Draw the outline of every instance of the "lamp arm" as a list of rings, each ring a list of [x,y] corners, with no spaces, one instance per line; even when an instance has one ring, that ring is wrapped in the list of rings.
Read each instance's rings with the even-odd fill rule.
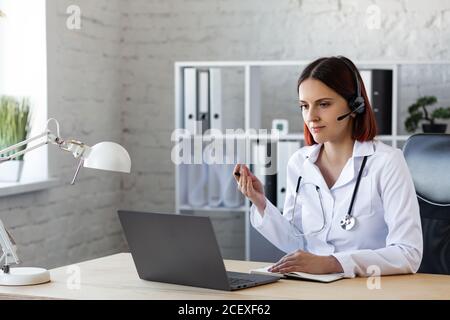
[[[37,136],[27,139],[7,148],[0,150],[0,155],[5,153],[16,149],[33,141],[41,138],[46,136],[46,140],[36,145],[24,149],[7,156],[0,157],[0,163],[5,162],[11,160],[31,151],[39,148],[44,145],[51,144],[57,145],[60,149],[71,153],[75,158],[80,159],[77,169],[71,183],[73,185],[80,169],[83,163],[85,157],[89,155],[91,148],[83,143],[79,141],[71,139],[66,141],[62,139],[59,135],[59,123],[53,118],[48,120],[47,125],[47,129],[48,127],[48,123],[53,119],[56,123],[57,131],[57,135],[55,135],[48,129]],[[0,257],[0,264],[2,259]]]
[[[12,263],[17,264],[21,263],[16,253],[15,243],[14,241],[4,226],[0,219],[0,243],[3,253],[2,257],[0,258],[1,270],[5,273],[9,273],[9,266],[11,263],[9,258],[12,258]]]
[[[47,136],[46,140],[32,147],[29,147],[23,150],[19,151],[7,156],[0,156],[0,163],[11,160],[40,147],[49,144],[54,144],[58,145],[61,149],[65,151],[72,152],[71,147],[73,143],[72,140],[67,142],[63,140],[59,137],[47,130],[44,132],[34,137],[27,139],[16,144],[8,147],[0,151],[0,155],[16,149],[31,142],[41,138]],[[80,151],[80,156],[82,153]]]
[[[49,135],[49,131],[46,131],[34,137],[27,139],[16,144],[8,147],[2,150],[0,150],[0,154],[3,154],[16,149],[33,141],[43,137]],[[17,157],[29,151],[30,151],[31,148],[27,148],[23,150],[22,150],[11,155],[5,156],[0,157],[0,161],[7,161]],[[49,141],[45,142],[46,143]]]
[[[38,148],[44,145],[45,145],[49,143],[47,141],[38,144],[32,147],[28,148],[25,149],[15,153],[13,155],[5,157],[0,159],[0,162],[3,162],[11,160],[24,154],[28,152]]]

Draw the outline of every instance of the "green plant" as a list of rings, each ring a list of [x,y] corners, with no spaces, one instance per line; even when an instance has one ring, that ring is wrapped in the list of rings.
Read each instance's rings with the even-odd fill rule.
[[[419,98],[418,98],[416,102],[408,107],[408,110],[410,115],[405,121],[405,127],[408,132],[413,132],[417,129],[419,121],[423,120],[428,121],[431,125],[435,124],[435,119],[450,119],[450,107],[445,108],[441,107],[434,110],[431,114],[427,108],[437,103],[437,98],[434,96],[424,96]]]
[[[0,96],[0,151],[10,146],[18,143],[26,139],[29,131],[30,103],[28,98],[23,98],[20,100],[10,96]],[[7,156],[17,151],[25,149],[27,145],[25,145],[4,154],[0,154],[1,157]],[[18,160],[23,160],[23,155],[16,158]]]

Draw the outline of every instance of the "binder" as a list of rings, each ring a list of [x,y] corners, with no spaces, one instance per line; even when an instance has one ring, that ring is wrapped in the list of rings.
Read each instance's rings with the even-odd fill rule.
[[[209,70],[210,82],[210,128],[213,129],[223,130],[222,107],[222,93],[221,70],[218,68],[212,68]]]
[[[207,165],[203,160],[203,144],[196,144],[194,140],[192,151],[193,150],[192,156],[191,163],[187,165],[188,169],[188,202],[190,206],[195,207],[201,207],[205,206],[208,202],[208,189],[207,191],[208,183],[208,169]],[[198,159],[195,159],[196,155],[200,155],[202,161],[195,161]]]
[[[231,163],[235,156],[227,153],[224,156],[223,163],[217,163],[213,157],[214,150],[212,145],[207,145],[204,151],[203,158],[208,165],[208,203],[210,207],[218,207],[222,206],[231,208],[243,206],[245,199],[239,190],[234,178],[233,171],[235,164]]]
[[[392,94],[393,74],[392,70],[374,69],[370,70],[362,70],[360,73],[364,83],[370,104],[371,104],[377,124],[377,135],[392,135],[392,101],[393,99]]]
[[[262,183],[264,187],[265,195],[269,201],[276,205],[277,202],[277,190],[276,188],[277,176],[276,172],[277,168],[277,158],[276,160],[277,152],[276,143],[261,143],[258,141],[253,147],[253,153],[252,170],[255,175]]]
[[[199,208],[205,206],[207,203],[207,173],[207,164],[188,164],[188,179],[189,183],[188,188],[188,202],[190,206]]]
[[[197,134],[197,122],[196,124],[197,116],[197,72],[195,68],[184,68],[184,83],[183,87],[184,109],[184,128],[190,132],[190,134]]]
[[[192,144],[190,139],[183,139],[179,142],[183,151],[183,161],[177,165],[179,172],[179,185],[180,205],[188,205],[188,192],[189,188],[188,184],[189,178],[189,164],[187,164],[191,162],[191,156],[192,158],[191,152]]]
[[[289,160],[293,153],[297,151],[300,147],[300,143],[297,141],[281,141],[278,143],[277,154],[277,167],[278,165],[277,174],[277,208],[283,213],[285,199],[286,195],[287,181],[287,165]]]
[[[393,74],[392,70],[372,70],[372,107],[375,114],[378,130],[378,135],[392,135],[392,94]]]
[[[265,143],[256,142],[252,148],[252,170],[256,177],[261,181],[264,186],[265,194],[268,200],[274,204],[276,204],[277,190],[276,191],[277,175],[276,173],[277,167],[276,165],[277,161],[276,157],[277,153],[276,143],[264,142]],[[276,262],[286,254],[280,250],[271,243],[255,229],[250,224],[249,237],[249,259],[253,261]],[[272,161],[264,165],[268,157],[270,157]]]
[[[210,108],[209,104],[210,102],[209,91],[209,70],[198,70],[198,81],[197,92],[198,96],[197,115],[198,126],[199,126],[197,134],[205,133],[204,132],[209,129],[210,119],[209,112]]]
[[[360,74],[364,84],[369,101],[369,102],[372,106],[372,70],[360,70]]]
[[[207,163],[208,173],[208,205],[211,207],[218,207],[223,205],[222,182],[223,171],[222,164],[216,162],[213,154],[214,150],[212,145],[207,145],[204,150],[203,157],[204,161]]]
[[[209,164],[208,167],[208,205],[211,207],[220,207],[223,203],[222,186],[221,188],[222,180],[222,165],[218,164]]]

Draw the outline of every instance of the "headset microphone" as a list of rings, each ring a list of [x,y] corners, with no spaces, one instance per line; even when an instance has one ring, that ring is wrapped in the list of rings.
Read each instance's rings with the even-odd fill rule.
[[[340,121],[344,119],[348,116],[354,112],[355,112],[359,113],[357,112],[360,108],[361,109],[366,105],[364,104],[361,105],[356,109],[338,117],[337,120],[338,121]]]
[[[338,117],[337,120],[338,121],[340,121],[344,119],[352,113],[354,111],[351,111],[347,113]]]

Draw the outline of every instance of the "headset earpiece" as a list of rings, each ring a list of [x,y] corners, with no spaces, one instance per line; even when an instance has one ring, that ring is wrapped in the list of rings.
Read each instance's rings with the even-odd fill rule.
[[[350,103],[349,101],[349,105],[352,111],[358,114],[362,114],[365,110],[365,103],[363,98],[362,96],[354,98]]]
[[[365,109],[365,102],[363,97],[362,96],[361,92],[361,88],[357,73],[357,71],[347,62],[345,58],[341,56],[337,56],[337,58],[343,62],[347,66],[354,76],[355,81],[356,85],[356,90],[355,95],[351,98],[349,99],[348,103],[351,110],[353,112],[360,114],[364,113]]]

